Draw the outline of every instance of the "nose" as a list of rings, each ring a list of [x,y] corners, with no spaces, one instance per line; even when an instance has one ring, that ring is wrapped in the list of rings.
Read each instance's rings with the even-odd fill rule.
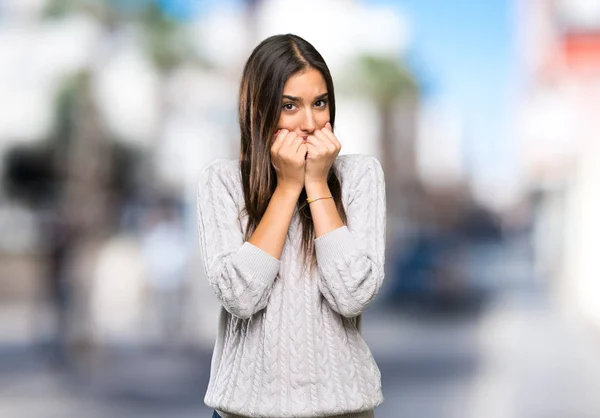
[[[312,109],[308,108],[304,113],[304,115],[300,125],[300,129],[305,133],[311,134],[315,131],[316,127],[315,121]]]

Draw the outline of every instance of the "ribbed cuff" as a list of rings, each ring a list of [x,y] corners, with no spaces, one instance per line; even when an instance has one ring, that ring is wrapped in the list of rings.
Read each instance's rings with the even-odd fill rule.
[[[332,416],[327,416],[327,418],[373,418],[375,413],[371,410],[372,411],[366,411],[354,413],[350,413]],[[248,418],[238,415],[230,414],[217,410],[215,411],[223,418]]]
[[[342,226],[320,237],[315,240],[315,249],[318,262],[325,263],[339,259],[350,253],[354,246],[353,237],[352,235],[346,226]]]
[[[234,264],[243,271],[248,273],[260,280],[264,282],[273,281],[278,273],[280,266],[280,261],[271,255],[259,248],[249,242],[245,242],[240,249],[234,256]]]

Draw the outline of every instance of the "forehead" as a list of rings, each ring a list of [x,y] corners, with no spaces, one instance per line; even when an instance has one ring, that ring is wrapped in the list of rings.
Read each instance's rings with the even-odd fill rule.
[[[308,95],[313,94],[318,95],[327,92],[327,88],[325,80],[319,71],[311,68],[291,76],[284,85],[284,94],[299,96],[303,95],[303,93]]]

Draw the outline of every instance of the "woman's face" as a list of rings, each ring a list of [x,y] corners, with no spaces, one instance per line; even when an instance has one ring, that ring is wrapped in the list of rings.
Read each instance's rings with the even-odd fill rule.
[[[295,132],[305,139],[317,129],[322,129],[330,119],[330,115],[327,89],[325,81],[321,73],[317,70],[310,68],[290,77],[286,82],[283,89],[282,108],[277,128]]]

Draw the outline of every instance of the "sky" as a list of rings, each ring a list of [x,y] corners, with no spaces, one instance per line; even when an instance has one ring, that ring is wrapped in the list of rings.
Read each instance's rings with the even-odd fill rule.
[[[411,48],[406,58],[410,65],[425,82],[425,96],[440,96],[456,104],[465,124],[466,156],[472,170],[484,177],[488,176],[496,180],[512,177],[516,171],[514,154],[515,136],[512,124],[516,85],[515,71],[514,28],[513,13],[510,0],[489,0],[483,1],[463,0],[372,0],[366,3],[394,5],[406,15],[411,26],[412,37]]]
[[[384,4],[398,9],[410,26],[411,39],[409,49],[402,58],[422,81],[424,100],[441,99],[455,107],[463,122],[467,169],[474,178],[482,182],[513,182],[518,176],[513,112],[515,107],[516,76],[514,30],[514,15],[510,0],[357,0],[366,5]],[[201,13],[217,3],[242,4],[242,0],[195,0],[157,0],[175,15],[184,16],[192,11],[191,4],[195,4],[195,11]]]
[[[485,113],[497,114],[501,107],[506,105],[508,90],[511,83],[511,64],[513,57],[512,21],[510,0],[488,0],[484,1],[464,0],[362,0],[364,4],[385,4],[394,6],[407,16],[413,37],[411,50],[405,58],[426,82],[426,93],[442,94],[459,101],[469,114],[473,108]],[[155,0],[172,15],[184,19],[196,13],[200,13],[219,3],[242,5],[242,0]]]

